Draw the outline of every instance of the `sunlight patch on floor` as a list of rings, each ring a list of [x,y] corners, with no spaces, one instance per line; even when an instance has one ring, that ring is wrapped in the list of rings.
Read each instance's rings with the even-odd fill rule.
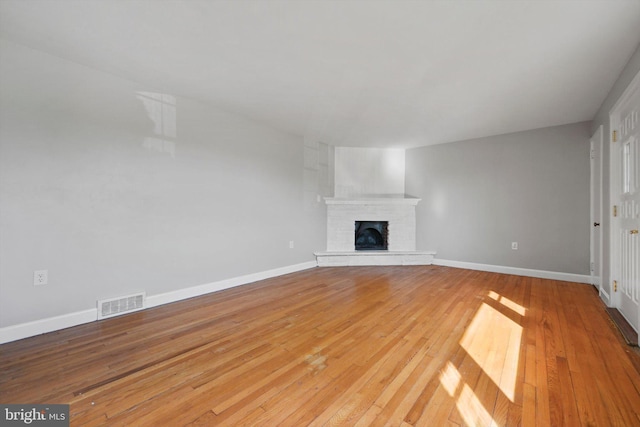
[[[526,308],[505,297],[500,295],[493,291],[490,291],[488,296],[498,302],[522,316],[526,316]]]
[[[495,422],[478,398],[471,387],[463,381],[461,376],[457,369],[451,362],[447,362],[447,365],[440,376],[440,382],[449,395],[456,400],[456,407],[466,424],[470,426],[484,426],[495,425]]]
[[[521,339],[523,328],[515,322],[488,304],[483,303],[472,320],[461,339],[460,344],[489,377],[512,402],[514,401]]]

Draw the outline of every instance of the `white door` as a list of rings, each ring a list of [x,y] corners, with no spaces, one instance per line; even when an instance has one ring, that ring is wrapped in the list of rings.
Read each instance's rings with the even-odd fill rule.
[[[590,155],[591,161],[591,192],[590,225],[591,229],[590,236],[590,260],[591,282],[599,291],[601,284],[602,248],[601,244],[602,240],[602,229],[601,225],[602,213],[602,157],[603,135],[603,128],[601,124],[598,130],[591,138],[591,151]]]
[[[615,138],[612,132],[611,156],[612,199],[614,206],[612,225],[612,266],[613,280],[617,281],[618,287],[615,302],[619,310],[636,331],[640,331],[640,236],[638,231],[640,226],[640,72],[613,109],[611,116],[611,129],[616,132]]]

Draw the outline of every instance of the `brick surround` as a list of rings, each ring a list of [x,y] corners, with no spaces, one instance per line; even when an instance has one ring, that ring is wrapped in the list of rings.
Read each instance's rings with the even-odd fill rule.
[[[388,251],[415,251],[416,247],[415,216],[415,208],[420,199],[416,198],[389,198],[349,199],[326,198],[327,210],[327,251],[354,251],[354,229],[355,221],[389,221]]]
[[[316,253],[319,265],[392,265],[415,264],[431,264],[434,252],[416,252],[416,217],[415,213],[416,205],[421,199],[401,196],[393,197],[359,198],[355,199],[333,198],[324,198],[327,205],[327,251]],[[355,221],[388,221],[388,251],[355,251],[354,235]]]

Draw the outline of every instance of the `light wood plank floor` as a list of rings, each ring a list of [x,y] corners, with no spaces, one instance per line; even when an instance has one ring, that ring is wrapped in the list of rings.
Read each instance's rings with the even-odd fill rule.
[[[303,426],[307,425],[486,426],[640,425],[640,357],[637,351],[625,345],[593,288],[588,285],[432,266],[321,268],[300,272],[113,319],[93,323],[0,346],[0,403],[70,403],[72,425],[146,426],[217,425]]]

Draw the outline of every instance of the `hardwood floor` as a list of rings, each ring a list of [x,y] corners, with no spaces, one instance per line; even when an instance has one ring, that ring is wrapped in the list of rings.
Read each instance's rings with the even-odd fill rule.
[[[284,426],[327,425],[460,426],[465,425],[640,426],[640,354],[624,343],[593,288],[588,285],[432,266],[388,267],[316,268],[112,319],[84,325],[0,346],[0,403],[70,403],[71,425],[83,426],[238,425]]]

